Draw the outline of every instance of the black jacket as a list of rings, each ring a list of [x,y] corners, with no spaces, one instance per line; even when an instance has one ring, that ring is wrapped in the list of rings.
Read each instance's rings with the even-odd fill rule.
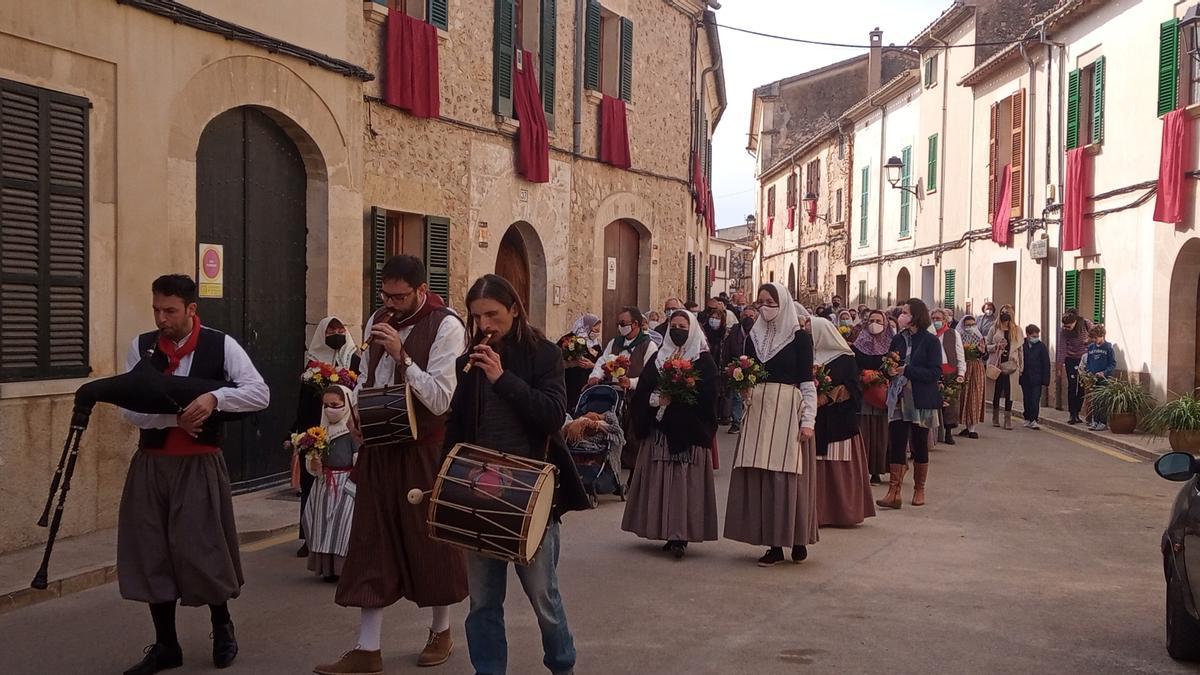
[[[694,364],[700,375],[694,404],[687,404],[681,401],[673,401],[665,410],[661,421],[657,419],[658,408],[649,406],[650,395],[658,388],[659,374],[656,362],[650,363],[642,373],[632,399],[631,408],[636,434],[640,438],[648,438],[653,428],[657,428],[666,436],[671,454],[685,453],[694,446],[711,448],[717,429],[718,370],[711,354],[702,352]]]
[[[860,371],[854,357],[850,355],[842,355],[830,362],[826,367],[834,386],[844,385],[850,398],[838,403],[829,403],[818,408],[815,421],[816,450],[818,456],[826,456],[829,444],[846,440],[859,433],[858,416],[861,406],[862,396],[859,378]]]
[[[1019,378],[1019,384],[1023,386],[1048,386],[1050,382],[1050,360],[1047,346],[1043,343],[1032,344],[1028,339],[1021,346],[1022,351],[1021,372]]]
[[[942,343],[937,337],[925,330],[919,330],[911,334],[911,352],[908,348],[903,333],[898,334],[892,339],[890,351],[899,353],[901,364],[905,366],[904,374],[912,384],[914,403],[918,409],[941,409],[943,401],[938,385],[940,379],[943,353]]]
[[[555,518],[570,511],[591,509],[590,503],[575,465],[567,449],[561,430],[566,418],[564,367],[560,347],[544,339],[539,339],[527,348],[512,346],[504,350],[501,359],[504,372],[494,385],[488,382],[481,369],[475,368],[469,373],[461,372],[468,359],[464,353],[456,362],[457,384],[447,421],[444,448],[447,452],[459,443],[470,443],[487,447],[486,439],[477,438],[478,393],[481,386],[489,386],[521,413],[521,422],[526,432],[534,459],[554,464],[558,470],[558,483],[555,500]],[[544,447],[547,455],[540,456]]]

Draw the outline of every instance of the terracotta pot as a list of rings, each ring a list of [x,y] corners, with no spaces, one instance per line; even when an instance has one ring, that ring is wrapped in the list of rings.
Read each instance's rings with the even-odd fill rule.
[[[1115,413],[1109,415],[1108,424],[1111,430],[1115,434],[1132,434],[1136,428],[1137,422],[1137,413]]]
[[[864,390],[863,395],[865,402],[877,408],[886,409],[887,405],[887,394],[888,388],[884,385],[875,385]]]
[[[1171,430],[1169,433],[1169,440],[1172,450],[1180,452],[1187,452],[1191,454],[1200,454],[1200,430]]]

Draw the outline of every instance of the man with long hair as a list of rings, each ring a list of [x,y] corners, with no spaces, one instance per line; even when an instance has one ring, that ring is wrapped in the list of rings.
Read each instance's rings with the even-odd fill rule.
[[[552,517],[535,559],[527,566],[516,565],[517,576],[536,613],[544,649],[544,665],[553,673],[572,673],[576,655],[558,587],[556,568],[559,557],[559,524],[563,513],[591,507],[560,432],[566,415],[564,367],[560,350],[529,323],[527,312],[510,282],[490,273],[477,280],[467,294],[467,330],[475,346],[457,361],[458,382],[447,423],[444,447],[447,451],[459,443],[478,444],[493,450],[555,464],[559,472]],[[469,654],[476,673],[487,675],[507,672],[507,651],[503,615],[508,562],[468,552],[467,559],[471,606],[466,625]],[[492,335],[487,344],[482,344],[484,335]],[[462,372],[469,362],[470,372]]]

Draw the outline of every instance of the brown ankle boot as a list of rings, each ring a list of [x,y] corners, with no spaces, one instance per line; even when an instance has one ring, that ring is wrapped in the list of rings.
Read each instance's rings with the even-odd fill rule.
[[[1011,423],[1012,419],[1012,415],[1011,411],[1005,411],[1004,416],[1003,428],[1006,430],[1012,430],[1012,425]]]
[[[383,675],[383,669],[381,651],[369,651],[354,649],[344,654],[336,663],[317,666],[313,671],[319,675]]]
[[[928,463],[919,464],[915,462],[913,468],[914,483],[915,487],[911,504],[914,506],[921,506],[925,505],[925,488],[928,471]]]
[[[417,665],[423,667],[436,666],[444,663],[449,659],[453,646],[449,628],[439,633],[429,630],[429,637],[426,645],[418,658]]]
[[[906,464],[896,465],[892,463],[889,467],[890,476],[889,489],[884,498],[876,501],[877,506],[884,508],[898,509],[902,508],[902,498],[901,494],[903,477],[906,469]]]
[[[994,406],[993,408],[992,423],[992,427],[1000,427],[999,414],[999,408]]]

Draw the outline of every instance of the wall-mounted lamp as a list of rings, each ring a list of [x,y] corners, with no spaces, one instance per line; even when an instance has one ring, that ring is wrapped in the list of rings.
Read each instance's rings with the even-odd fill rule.
[[[904,163],[902,159],[892,155],[884,166],[886,178],[892,188],[901,190],[909,193],[916,197],[920,198],[917,189],[912,186],[900,184],[904,169]]]
[[[810,192],[805,194],[801,200],[804,206],[804,212],[810,219],[817,220],[821,220],[827,223],[831,222],[828,216],[828,212],[823,215],[816,213],[816,204],[819,197],[814,193]]]
[[[1179,27],[1181,31],[1191,36],[1189,55],[1195,60],[1200,61],[1200,3],[1189,8],[1180,22]]]

